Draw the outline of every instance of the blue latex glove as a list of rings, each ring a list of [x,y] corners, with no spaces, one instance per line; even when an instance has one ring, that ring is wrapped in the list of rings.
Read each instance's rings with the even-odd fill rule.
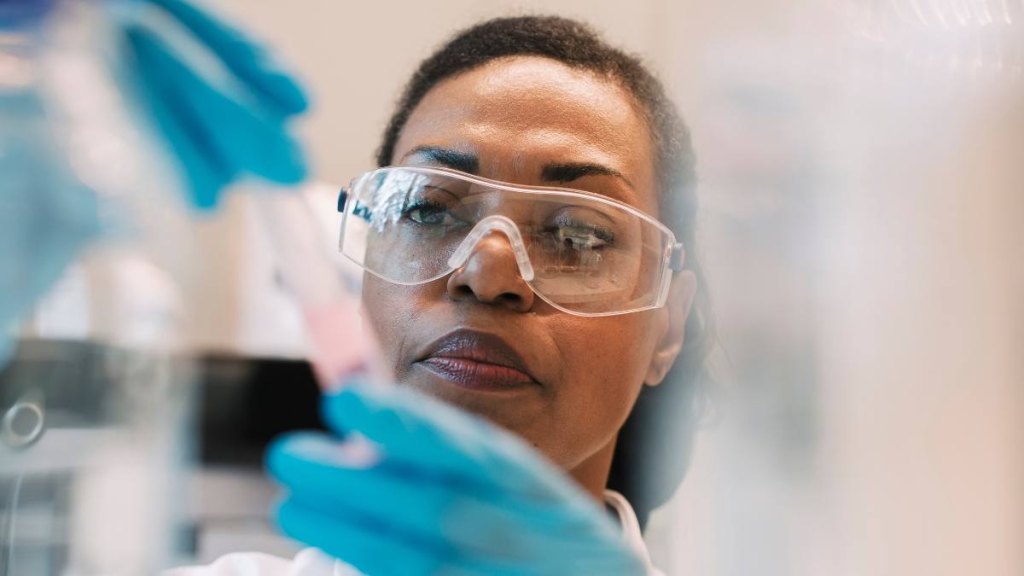
[[[10,353],[11,341],[7,333],[13,325],[60,277],[67,265],[75,259],[84,246],[98,236],[102,230],[96,193],[77,180],[55,137],[40,96],[33,90],[0,90],[0,191],[0,367]]]
[[[626,544],[617,525],[600,507],[521,440],[484,421],[408,389],[380,389],[358,383],[324,399],[324,419],[335,432],[350,434],[346,442],[323,434],[296,433],[275,441],[268,454],[268,468],[289,492],[277,511],[280,528],[289,536],[320,549],[373,576],[464,575],[645,575],[645,564]]]
[[[120,15],[124,34],[123,41],[129,78],[137,82],[144,103],[155,119],[161,134],[171,146],[191,193],[191,203],[202,210],[217,206],[221,192],[234,180],[249,173],[280,184],[294,184],[304,179],[308,170],[301,147],[288,131],[288,119],[305,111],[309,104],[299,84],[273,61],[261,47],[238,30],[185,0],[141,0]]]

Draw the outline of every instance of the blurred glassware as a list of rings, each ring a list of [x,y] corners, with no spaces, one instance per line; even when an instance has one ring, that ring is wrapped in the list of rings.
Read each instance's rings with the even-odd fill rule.
[[[54,284],[68,264],[78,255],[84,245],[98,236],[100,228],[96,195],[73,170],[67,148],[70,131],[62,129],[51,113],[44,74],[45,60],[48,56],[42,23],[47,11],[42,2],[12,2],[0,7],[0,123],[3,127],[0,137],[0,235],[0,313],[0,329],[6,329],[45,292]],[[0,364],[9,352],[7,339],[0,337]]]
[[[191,366],[181,340],[192,278],[187,211],[172,167],[156,139],[134,113],[140,109],[118,84],[124,69],[109,45],[114,29],[103,2],[5,2],[0,9],[0,253],[3,335],[17,337],[0,369],[0,575],[152,574],[171,561],[179,534],[180,470],[185,454]]]

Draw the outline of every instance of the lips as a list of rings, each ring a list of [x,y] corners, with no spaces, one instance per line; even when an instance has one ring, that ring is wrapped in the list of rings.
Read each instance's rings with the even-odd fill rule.
[[[526,363],[510,344],[496,335],[465,329],[461,329],[449,333],[431,343],[417,363],[437,375],[463,388],[493,391],[507,390],[539,384],[526,367]]]

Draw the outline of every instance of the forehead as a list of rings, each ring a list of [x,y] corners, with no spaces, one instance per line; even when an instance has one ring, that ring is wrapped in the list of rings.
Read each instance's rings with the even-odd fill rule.
[[[620,174],[624,177],[588,176],[560,185],[585,189],[615,197],[650,212],[656,212],[653,148],[650,133],[630,94],[617,83],[588,71],[574,69],[554,60],[538,57],[516,57],[496,60],[443,81],[429,91],[410,116],[396,145],[394,159],[399,164],[413,149],[440,146],[478,157],[480,175],[501,180],[527,184],[544,184],[539,179],[544,167],[551,164],[597,164]]]

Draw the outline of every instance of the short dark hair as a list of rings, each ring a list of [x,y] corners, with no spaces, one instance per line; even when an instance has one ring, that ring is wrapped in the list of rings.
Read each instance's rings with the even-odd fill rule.
[[[697,198],[694,155],[688,130],[659,80],[647,69],[641,60],[609,45],[587,25],[570,19],[552,16],[522,16],[491,19],[461,31],[422,62],[406,86],[385,131],[376,157],[379,167],[392,164],[395,145],[412,112],[429,91],[440,82],[500,58],[519,56],[542,56],[599,75],[619,84],[633,97],[652,134],[657,177],[660,219],[672,229],[687,251],[687,267],[698,279],[697,299],[687,321],[684,349],[662,386],[645,387],[619,436],[608,487],[622,492],[636,509],[643,525],[652,509],[671,497],[688,467],[690,451],[707,381],[706,358],[713,341],[712,315],[696,235]]]

